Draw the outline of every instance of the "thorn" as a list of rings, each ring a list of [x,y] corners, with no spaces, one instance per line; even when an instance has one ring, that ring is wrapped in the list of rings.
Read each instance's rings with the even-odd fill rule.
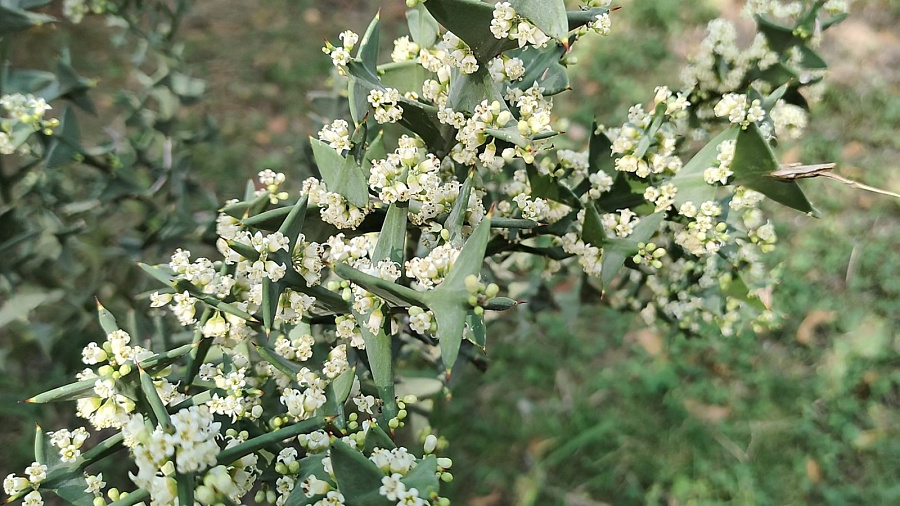
[[[565,52],[569,52],[570,46],[568,39],[561,41],[562,46],[565,48]]]
[[[95,300],[98,310],[102,310],[106,309],[104,307],[99,300],[99,298],[95,296]],[[136,264],[140,265],[140,261]]]
[[[453,367],[449,368],[445,371],[445,385],[447,382],[448,384],[451,377],[452,372],[452,368]]]
[[[18,401],[18,404],[30,403],[34,403],[34,397]]]
[[[617,6],[612,8],[608,11],[612,12],[615,11],[622,9],[622,6]]]

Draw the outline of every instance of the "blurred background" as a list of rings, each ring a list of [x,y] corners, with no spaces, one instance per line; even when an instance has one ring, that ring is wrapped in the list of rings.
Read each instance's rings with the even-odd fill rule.
[[[491,323],[486,373],[472,368],[459,372],[450,400],[436,402],[435,428],[449,440],[455,479],[448,494],[456,503],[483,506],[514,504],[900,504],[900,201],[859,191],[828,180],[806,180],[801,184],[823,215],[818,220],[772,205],[767,208],[778,227],[779,246],[768,260],[782,267],[782,280],[771,297],[784,322],[769,334],[683,336],[649,330],[632,315],[574,302],[562,280],[543,299]],[[181,31],[189,71],[207,82],[204,98],[185,110],[183,121],[200,125],[206,115],[216,120],[216,140],[190,146],[194,177],[222,200],[240,195],[247,179],[266,167],[284,173],[297,183],[309,172],[306,138],[318,129],[308,93],[327,89],[332,64],[317,48],[346,28],[361,33],[380,6],[386,35],[405,35],[404,2],[353,0],[206,0],[195,4]],[[859,0],[848,20],[827,33],[822,53],[832,66],[824,99],[813,110],[808,131],[800,142],[778,149],[783,162],[836,162],[839,174],[898,193],[900,185],[900,0]],[[578,64],[569,68],[574,90],[555,99],[557,117],[570,117],[569,136],[586,138],[592,118],[612,126],[623,121],[630,104],[649,101],[657,84],[680,89],[679,69],[703,36],[706,22],[721,15],[739,22],[740,0],[623,0],[610,37],[589,37],[575,46]],[[32,461],[33,420],[50,430],[66,425],[72,405],[40,407],[18,404],[22,398],[65,382],[77,368],[78,349],[101,335],[98,327],[65,334],[67,322],[44,318],[38,327],[24,314],[12,315],[0,308],[0,476],[20,471]],[[82,131],[99,130],[111,119],[115,91],[132,86],[126,55],[112,49],[102,18],[88,18],[80,25],[42,31],[12,58],[33,59],[65,43],[72,47],[73,66],[83,75],[98,80],[96,118],[85,117]],[[47,324],[63,328],[61,339],[47,340]]]

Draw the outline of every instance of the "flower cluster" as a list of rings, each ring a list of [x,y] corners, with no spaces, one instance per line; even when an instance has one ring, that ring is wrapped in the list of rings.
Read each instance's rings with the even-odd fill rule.
[[[19,150],[29,150],[26,141],[33,132],[40,132],[50,136],[54,127],[60,125],[56,118],[44,119],[44,114],[52,108],[44,99],[30,94],[25,95],[17,93],[0,96],[0,107],[6,110],[6,116],[0,119],[0,154],[12,154]]]
[[[359,35],[352,31],[347,30],[338,35],[342,42],[342,46],[337,47],[326,41],[326,45],[322,49],[324,53],[330,55],[333,64],[342,75],[346,75],[346,67],[352,58],[350,53],[359,41]]]
[[[495,5],[490,29],[495,38],[500,39],[509,39],[517,41],[519,48],[523,47],[527,45],[532,45],[538,47],[543,47],[550,41],[550,37],[530,22],[517,14],[515,10],[509,2],[500,2]]]
[[[750,102],[746,94],[728,93],[715,105],[714,112],[717,117],[726,117],[730,123],[741,125],[744,130],[752,123],[757,123],[762,121],[765,117],[765,110],[762,108],[760,99],[754,99]]]
[[[375,89],[371,90],[367,97],[367,100],[374,110],[374,118],[379,123],[395,123],[401,119],[403,112],[402,107],[398,103],[400,96],[398,90],[391,88],[384,88],[383,90],[379,89]]]

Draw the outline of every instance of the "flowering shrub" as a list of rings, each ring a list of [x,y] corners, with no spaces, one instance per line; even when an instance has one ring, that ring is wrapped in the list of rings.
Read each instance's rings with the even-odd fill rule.
[[[362,36],[346,30],[323,48],[346,81],[349,118],[333,118],[310,142],[320,177],[305,180],[297,197],[283,189],[287,176],[266,169],[242,200],[228,201],[216,220],[217,260],[176,249],[168,264],[140,266],[165,287],[151,296],[151,307],[169,309],[194,338],[176,347],[128,334],[102,305],[98,314],[107,338],[84,347],[77,382],[32,397],[29,402],[76,400],[78,415],[95,430],[114,429],[115,434],[84,452],[86,427],[37,434],[35,464],[3,481],[8,496],[41,505],[43,494],[54,493],[75,504],[160,504],[232,504],[249,497],[278,504],[447,504],[439,485],[452,479],[452,461],[439,455],[448,443],[427,429],[403,435],[414,413],[428,414],[424,397],[440,392],[459,360],[474,360],[488,349],[486,317],[521,303],[507,296],[509,282],[528,272],[523,266],[533,257],[547,274],[569,272],[606,296],[612,305],[640,312],[649,325],[670,325],[692,333],[711,326],[728,336],[741,326],[766,327],[775,317],[760,296],[773,279],[760,260],[777,242],[772,226],[758,206],[767,198],[811,215],[815,210],[792,177],[785,176],[773,149],[778,139],[800,135],[825,66],[815,51],[821,32],[845,16],[844,2],[749,2],[747,9],[760,30],[749,48],[739,49],[734,27],[718,19],[684,73],[684,91],[659,87],[647,105],[634,105],[621,126],[594,125],[585,150],[558,149],[552,109],[554,97],[568,89],[566,54],[581,37],[608,35],[616,17],[608,2],[591,1],[580,10],[566,12],[564,1],[520,0],[494,4],[472,0],[408,0],[409,35],[395,40],[390,63],[379,63],[380,20],[376,17]],[[28,134],[56,126],[41,116],[48,106],[37,97],[6,96],[2,103],[13,118],[4,140],[18,150],[16,127]],[[90,465],[121,450],[134,460],[130,483],[108,489],[101,475],[84,474]],[[434,364],[435,376],[415,381],[398,372],[410,362]],[[74,17],[103,7],[66,3]]]

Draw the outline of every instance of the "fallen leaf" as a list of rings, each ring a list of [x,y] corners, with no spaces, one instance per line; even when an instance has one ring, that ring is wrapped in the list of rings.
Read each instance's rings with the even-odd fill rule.
[[[833,322],[836,317],[836,313],[832,311],[817,310],[810,311],[799,326],[797,331],[796,338],[797,342],[806,346],[812,345],[815,337],[814,333],[817,327]]]

